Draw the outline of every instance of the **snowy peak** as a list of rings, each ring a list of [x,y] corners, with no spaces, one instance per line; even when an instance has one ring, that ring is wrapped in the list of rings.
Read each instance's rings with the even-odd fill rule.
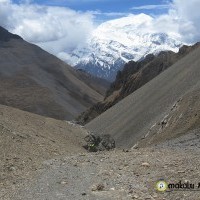
[[[161,51],[170,50],[176,52],[183,44],[179,41],[177,36],[157,31],[152,25],[153,18],[149,16],[144,14],[138,15],[132,15],[118,19],[113,20],[106,22],[102,24],[96,28],[91,36],[88,40],[86,46],[77,48],[71,55],[70,62],[72,64],[78,68],[84,69],[86,71],[94,75],[110,80],[114,80],[118,70],[122,69],[123,65],[131,60],[137,61],[141,59],[147,55],[152,53],[155,54],[159,53]]]

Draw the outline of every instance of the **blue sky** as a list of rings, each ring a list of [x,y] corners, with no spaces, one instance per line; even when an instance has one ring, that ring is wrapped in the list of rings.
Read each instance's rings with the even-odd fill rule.
[[[37,4],[42,5],[56,6],[67,7],[77,11],[83,11],[81,12],[90,11],[98,11],[102,12],[102,15],[98,15],[97,19],[98,18],[102,18],[102,20],[108,18],[115,18],[117,17],[117,13],[121,13],[121,15],[124,13],[131,13],[135,14],[144,13],[152,15],[159,15],[168,12],[168,8],[164,5],[166,5],[171,1],[163,0],[49,0],[15,0],[12,2],[17,3],[24,2],[26,1]],[[109,16],[108,15],[104,15],[108,13],[116,13],[116,17],[114,14]]]

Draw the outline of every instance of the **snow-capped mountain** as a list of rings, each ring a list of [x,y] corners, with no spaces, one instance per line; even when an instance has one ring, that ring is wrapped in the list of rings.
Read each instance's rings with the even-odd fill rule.
[[[86,45],[78,48],[74,50],[70,56],[70,63],[77,68],[80,68],[94,75],[110,80],[114,80],[116,75],[117,71],[121,69],[125,63],[131,60],[137,61],[141,59],[147,55],[151,53],[156,54],[161,51],[165,50],[169,50],[177,52],[182,44],[175,35],[169,35],[165,33],[159,32],[155,30],[150,30],[149,28],[152,22],[153,18],[149,16],[144,14],[138,15],[130,15],[130,16],[105,22],[95,29],[92,35],[88,40]]]

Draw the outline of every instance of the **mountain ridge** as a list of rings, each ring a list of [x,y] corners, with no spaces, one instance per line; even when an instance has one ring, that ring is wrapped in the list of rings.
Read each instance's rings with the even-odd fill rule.
[[[37,46],[29,43],[17,36],[10,33],[1,27],[0,32],[1,39],[0,44],[0,104],[10,106],[34,113],[59,119],[67,119],[71,120],[82,111],[104,97],[96,90],[90,87],[87,83],[80,79],[80,74],[71,67],[56,57],[48,53]],[[81,76],[87,76],[83,74]]]
[[[97,134],[110,134],[115,138],[117,147],[127,148],[131,147],[139,140],[146,135],[153,125],[164,118],[173,106],[180,98],[190,95],[192,91],[197,91],[200,87],[200,70],[199,66],[200,60],[200,47],[198,47],[171,66],[147,83],[125,98],[86,125],[87,128]],[[187,126],[186,128],[182,130],[182,134],[186,134],[188,130]],[[185,117],[190,120],[190,114]],[[200,125],[199,120],[196,124]],[[195,111],[196,108],[191,108]],[[194,116],[197,113],[193,112]],[[198,98],[199,93],[196,94]],[[192,124],[190,126],[192,129]]]
[[[86,111],[81,114],[77,119],[78,123],[82,124],[86,124],[99,115],[104,112],[129,95],[141,87],[149,81],[154,78],[173,64],[186,55],[195,49],[200,45],[199,43],[192,46],[185,46],[181,47],[178,53],[170,52],[172,51],[160,52],[156,57],[152,54],[147,55],[145,59],[137,62],[131,61],[125,65],[123,70],[117,73],[116,80],[112,83],[107,91],[104,101],[98,103],[94,105]]]
[[[7,31],[7,30],[0,26],[0,41],[4,41],[5,42],[6,41],[7,42],[12,39],[18,39],[23,40],[21,37],[15,34],[13,34]]]

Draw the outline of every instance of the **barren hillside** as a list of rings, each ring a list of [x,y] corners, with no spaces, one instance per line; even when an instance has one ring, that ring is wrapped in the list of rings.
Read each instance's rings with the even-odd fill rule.
[[[191,109],[196,110],[196,114],[197,122],[199,119],[199,108],[196,106],[199,98],[200,78],[200,70],[199,66],[200,62],[200,48],[198,48],[189,54],[149,82],[143,86],[98,117],[85,126],[96,134],[109,133],[116,139],[118,147],[132,147],[135,143],[146,135],[154,124],[163,119],[175,103],[182,97],[186,98],[190,96],[192,91],[194,102],[190,105]],[[180,126],[184,126],[181,124],[177,124],[175,131],[180,130]],[[170,133],[175,135],[178,133],[174,132]],[[192,128],[192,122],[191,124],[188,128]],[[184,132],[188,132],[186,128]]]
[[[66,121],[61,121],[50,118],[46,118],[38,115],[27,112],[21,111],[17,109],[1,105],[0,106],[0,152],[1,150],[0,159],[0,182],[1,186],[0,193],[0,200],[4,189],[9,189],[16,185],[21,184],[25,180],[31,178],[31,175],[39,169],[43,161],[59,156],[64,155],[69,155],[75,153],[85,152],[82,146],[83,144],[83,139],[87,133],[83,128],[74,125]]]
[[[104,112],[129,95],[147,83],[158,75],[165,70],[170,67],[179,60],[198,47],[199,43],[192,46],[185,46],[187,45],[182,46],[177,54],[171,51],[161,52],[156,56],[150,54],[146,56],[143,60],[137,62],[131,61],[124,66],[123,70],[119,71],[114,82],[110,86],[106,93],[106,96],[104,100],[94,105],[82,113],[77,119],[78,123],[82,124],[86,124],[99,115]]]
[[[199,59],[200,48],[192,53],[141,88],[117,104],[103,115],[96,119],[96,123],[100,120],[99,128],[104,128],[106,120],[113,129],[120,133],[118,138],[113,134],[116,139],[118,147],[132,147],[135,140],[139,143],[132,148],[123,150],[118,149],[108,152],[87,153],[82,147],[84,144],[83,139],[88,133],[84,128],[69,122],[45,117],[5,106],[0,105],[0,148],[1,152],[0,165],[0,200],[39,200],[44,199],[53,200],[57,199],[62,200],[127,200],[131,199],[148,200],[172,200],[176,199],[187,200],[199,200],[198,188],[199,178],[200,123],[199,104],[200,95],[199,70]],[[155,185],[160,179],[169,183],[189,183],[194,184],[194,189],[167,189],[167,192],[158,192]],[[91,129],[90,123],[87,127]],[[106,126],[104,130],[109,130]]]
[[[54,56],[46,52],[40,48],[32,44],[28,43],[19,37],[8,32],[4,29],[0,27],[0,104],[6,105],[42,115],[59,119],[72,119],[95,103],[103,99],[103,94],[94,88],[98,88],[101,83],[97,84],[92,87],[84,81],[84,75],[86,80],[86,74],[81,74],[82,78],[80,78],[80,74],[69,66]],[[89,79],[87,80],[91,85],[95,80]]]

